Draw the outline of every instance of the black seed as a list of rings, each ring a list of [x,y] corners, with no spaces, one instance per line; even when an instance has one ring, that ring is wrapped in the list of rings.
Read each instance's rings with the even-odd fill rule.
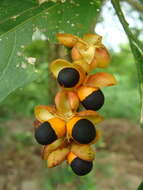
[[[65,68],[63,69],[59,72],[57,80],[61,86],[63,86],[67,88],[74,87],[78,82],[80,77],[79,73],[76,69],[72,68]]]
[[[104,102],[104,95],[101,90],[97,90],[99,91],[95,91],[85,98],[81,103],[86,109],[91,110],[96,110],[94,111],[98,110],[103,106]]]
[[[51,143],[57,139],[57,136],[55,132],[51,126],[49,122],[45,122],[43,123],[36,129],[35,133],[35,137],[38,143],[44,145],[46,145]]]
[[[94,125],[89,120],[85,119],[81,119],[77,121],[73,128],[72,133],[72,137],[78,142],[82,144],[87,144],[91,142],[93,139],[94,141],[94,139],[96,135],[96,130]]]
[[[80,176],[86,175],[87,174],[92,170],[93,164],[92,162],[82,160],[79,158],[75,158],[71,163],[71,167],[75,174],[79,175]]]

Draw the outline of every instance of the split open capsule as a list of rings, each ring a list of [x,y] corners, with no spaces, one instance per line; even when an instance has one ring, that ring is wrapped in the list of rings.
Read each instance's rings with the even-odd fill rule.
[[[78,94],[79,100],[80,98],[81,103],[86,109],[91,110],[97,111],[98,110],[103,106],[104,102],[104,95],[100,89],[84,86],[83,86],[79,88],[77,92]]]
[[[39,144],[43,145],[47,145],[50,144],[59,138],[65,136],[66,132],[66,128],[65,123],[64,121],[58,118],[52,118],[47,121],[43,122],[35,131],[35,138]]]
[[[90,120],[79,117],[74,117],[68,122],[67,123],[67,132],[70,138],[71,138],[77,142],[81,144],[87,144],[91,142],[95,139],[96,135],[96,129],[94,125]]]
[[[67,160],[70,165],[74,173],[80,176],[86,175],[87,174],[91,171],[93,167],[93,163],[92,161],[88,161],[84,160],[81,159],[71,152],[68,154]]]
[[[50,67],[51,71],[55,77],[56,77],[59,84],[61,86],[65,88],[71,88],[79,86],[83,81],[85,77],[85,72],[82,68],[82,67],[77,64],[71,63],[63,59],[58,59],[52,62]]]

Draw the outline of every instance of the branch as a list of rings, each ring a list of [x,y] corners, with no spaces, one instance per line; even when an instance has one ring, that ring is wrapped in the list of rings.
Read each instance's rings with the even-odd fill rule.
[[[129,24],[127,22],[121,9],[119,0],[111,0],[112,4],[119,19],[128,37],[130,45],[133,55],[134,56],[137,68],[139,80],[139,88],[141,100],[141,127],[143,128],[143,97],[143,66],[142,62],[143,52],[143,47],[141,43],[132,32],[129,27]]]
[[[137,45],[139,49],[141,49],[142,52],[143,50],[143,49],[142,45],[139,40],[135,37],[131,30],[130,30],[128,22],[126,21],[123,13],[120,6],[119,0],[111,0],[113,6],[120,21],[126,33],[129,38],[129,42],[131,38],[132,39],[136,45]]]
[[[143,5],[140,3],[134,0],[121,0],[128,3],[129,4],[135,9],[139,12],[143,13]]]

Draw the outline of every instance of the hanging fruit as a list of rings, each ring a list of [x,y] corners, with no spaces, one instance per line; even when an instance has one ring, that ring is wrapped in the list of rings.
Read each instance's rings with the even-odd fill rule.
[[[77,142],[81,144],[87,144],[91,142],[95,139],[96,135],[96,129],[93,123],[89,120],[78,117],[74,117],[68,122],[67,123],[67,132],[70,137],[71,138]]]
[[[111,73],[99,72],[92,74],[88,73],[95,68],[103,68],[108,66],[110,61],[110,56],[106,48],[102,43],[102,36],[95,34],[86,34],[81,38],[71,34],[57,34],[57,38],[59,43],[71,49],[71,53],[72,63],[63,59],[57,59],[52,62],[50,66],[50,69],[54,77],[55,77],[60,88],[59,92],[55,95],[55,105],[51,106],[42,105],[36,106],[35,111],[36,119],[34,123],[35,129],[35,139],[39,144],[43,145],[41,155],[43,160],[46,160],[48,168],[54,167],[66,160],[75,174],[82,176],[87,174],[92,170],[95,157],[95,150],[94,145],[99,139],[101,135],[97,124],[101,122],[104,118],[97,112],[104,104],[105,99],[101,88],[118,84],[115,78]],[[86,110],[78,111],[81,103]]]
[[[68,158],[67,156],[68,163],[71,167],[74,173],[80,176],[86,175],[87,174],[92,170],[93,166],[93,162],[91,161],[82,160],[82,159],[78,157],[74,154],[71,152],[68,154]]]

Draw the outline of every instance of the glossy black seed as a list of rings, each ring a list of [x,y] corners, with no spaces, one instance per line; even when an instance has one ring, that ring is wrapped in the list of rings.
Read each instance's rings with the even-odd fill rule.
[[[103,106],[104,102],[104,95],[101,90],[97,90],[99,91],[95,91],[85,98],[81,103],[86,109],[91,110],[96,110],[94,111],[98,110]]]
[[[79,73],[76,69],[72,68],[65,68],[63,69],[59,72],[57,80],[61,86],[63,86],[67,88],[74,87],[78,82],[80,77]]]
[[[85,119],[80,119],[80,121],[79,119],[73,127],[72,132],[72,137],[78,142],[82,144],[87,144],[91,142],[93,139],[94,141],[94,139],[96,135],[96,130],[94,125],[89,120]]]
[[[57,136],[55,132],[51,126],[49,122],[45,122],[43,123],[36,129],[35,134],[35,138],[39,144],[46,145],[51,143],[57,139]]]
[[[88,161],[81,160],[80,158],[75,158],[71,163],[71,167],[74,173],[80,176],[86,175],[87,174],[91,171],[93,167],[93,163]]]

